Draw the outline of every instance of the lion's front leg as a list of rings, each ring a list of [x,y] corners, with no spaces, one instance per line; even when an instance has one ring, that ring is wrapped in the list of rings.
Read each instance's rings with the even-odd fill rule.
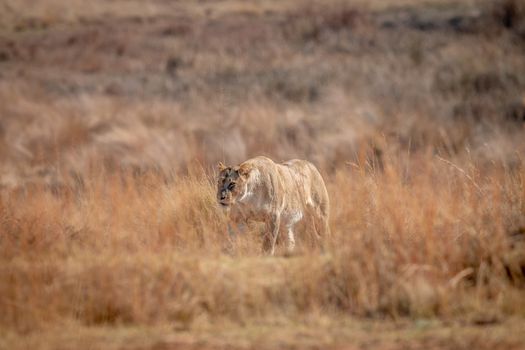
[[[230,239],[236,239],[236,236],[245,234],[246,230],[247,230],[245,222],[239,222],[233,223],[230,221],[227,226],[228,232]]]
[[[292,225],[288,225],[287,230],[287,234],[288,242],[287,247],[288,253],[292,253],[294,251],[295,247],[295,239]]]
[[[227,236],[228,246],[227,251],[234,252],[237,241],[237,237],[240,234],[244,234],[246,230],[246,218],[242,214],[237,211],[233,210],[233,211],[227,210]]]
[[[275,254],[275,248],[276,244],[279,234],[280,228],[281,218],[280,214],[273,214],[270,219],[269,226],[269,236],[268,233],[265,236],[263,249],[267,252],[269,251],[271,256]]]

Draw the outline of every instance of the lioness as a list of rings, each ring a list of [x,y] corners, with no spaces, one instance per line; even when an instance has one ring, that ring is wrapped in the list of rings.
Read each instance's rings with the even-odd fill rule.
[[[260,156],[248,160],[236,166],[229,166],[219,163],[218,167],[220,172],[218,178],[217,199],[220,205],[226,210],[233,221],[240,222],[251,220],[262,221],[268,224],[269,232],[265,236],[264,249],[274,255],[276,242],[282,227],[287,229],[287,247],[289,251],[293,251],[295,246],[294,226],[304,218],[307,218],[306,224],[313,228],[314,236],[318,241],[322,236],[330,234],[328,222],[329,214],[329,199],[325,184],[319,172],[314,165],[307,161],[295,159],[279,164],[264,156]]]

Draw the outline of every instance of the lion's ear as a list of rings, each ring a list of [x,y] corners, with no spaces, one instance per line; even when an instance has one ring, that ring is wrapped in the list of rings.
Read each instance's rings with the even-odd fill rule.
[[[244,177],[248,175],[253,168],[253,165],[244,163],[239,166],[238,171],[239,175]]]
[[[227,168],[222,162],[219,162],[218,165],[218,170],[221,172]]]

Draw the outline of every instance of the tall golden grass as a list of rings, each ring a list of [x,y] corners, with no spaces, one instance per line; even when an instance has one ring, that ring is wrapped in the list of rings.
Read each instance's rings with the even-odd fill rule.
[[[0,203],[2,240],[1,244],[0,325],[9,332],[26,332],[72,322],[88,325],[105,324],[153,325],[169,321],[188,328],[196,318],[212,320],[225,318],[236,323],[263,318],[276,313],[294,317],[313,312],[384,317],[432,317],[437,316],[502,317],[525,314],[522,244],[516,240],[523,234],[523,217],[525,209],[525,169],[521,161],[512,168],[496,164],[481,169],[472,162],[454,164],[427,152],[409,155],[394,154],[384,157],[380,169],[371,158],[340,168],[326,176],[332,201],[332,235],[324,253],[313,252],[305,245],[295,257],[265,257],[260,250],[259,227],[232,239],[225,231],[225,218],[215,203],[213,175],[198,167],[187,176],[168,178],[155,173],[134,174],[124,171],[110,173],[96,171],[59,189],[36,185],[3,192]]]

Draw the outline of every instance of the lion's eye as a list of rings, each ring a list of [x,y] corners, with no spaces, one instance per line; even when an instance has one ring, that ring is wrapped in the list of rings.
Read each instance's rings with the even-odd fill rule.
[[[230,191],[234,189],[235,187],[235,182],[234,184],[233,182],[228,185],[228,190],[230,190]]]

